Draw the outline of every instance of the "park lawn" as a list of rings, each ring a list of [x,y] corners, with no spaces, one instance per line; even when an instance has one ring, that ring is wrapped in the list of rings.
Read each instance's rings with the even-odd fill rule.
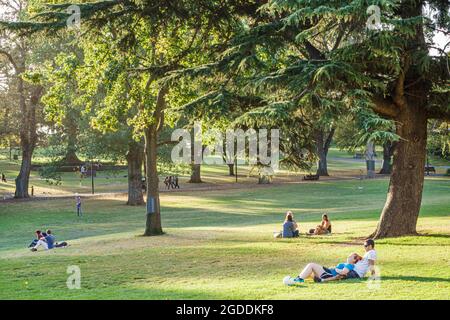
[[[326,265],[335,265],[353,251],[362,253],[361,238],[373,231],[386,196],[387,180],[322,181],[308,184],[293,184],[244,190],[168,193],[162,195],[164,235],[156,237],[141,237],[144,224],[144,207],[125,207],[123,198],[116,197],[84,200],[84,218],[75,217],[73,200],[55,200],[9,203],[0,203],[0,299],[373,299],[448,299],[450,290],[450,180],[443,178],[426,179],[422,211],[418,229],[425,235],[381,240],[376,244],[382,281],[352,280],[321,284],[310,281],[299,287],[287,287],[281,284],[285,275],[295,275],[308,261],[316,261]],[[333,236],[303,237],[297,239],[272,239],[273,230],[279,230],[284,213],[288,208],[293,210],[302,232],[315,226],[324,210],[329,213],[333,224]],[[32,253],[26,247],[36,228],[52,228],[60,240],[66,240],[71,244],[68,248]],[[81,269],[81,290],[68,290],[66,286],[67,266],[76,265]]]

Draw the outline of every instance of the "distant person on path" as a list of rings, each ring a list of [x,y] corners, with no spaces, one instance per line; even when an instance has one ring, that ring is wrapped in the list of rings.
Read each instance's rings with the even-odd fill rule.
[[[331,233],[331,222],[330,222],[327,214],[323,214],[322,216],[322,220],[320,225],[317,225],[313,233],[315,235],[320,235],[327,234]]]
[[[87,170],[85,166],[86,165],[82,165],[80,169],[81,176],[83,179],[86,175]]]
[[[1,176],[1,181],[5,183],[7,183],[6,176],[2,171]]]
[[[164,183],[167,189],[171,188],[170,187],[169,181],[169,177],[167,175],[164,180]]]
[[[81,198],[78,194],[76,197],[76,204],[77,212],[77,216],[81,217],[82,215],[82,211],[81,204],[82,206],[81,199]]]
[[[180,189],[179,183],[179,179],[178,176],[175,176],[174,179],[174,188],[176,188]]]
[[[298,237],[299,233],[298,226],[296,222],[293,218],[293,214],[292,211],[287,211],[285,220],[283,224],[283,228],[282,235],[283,238],[287,238]]]

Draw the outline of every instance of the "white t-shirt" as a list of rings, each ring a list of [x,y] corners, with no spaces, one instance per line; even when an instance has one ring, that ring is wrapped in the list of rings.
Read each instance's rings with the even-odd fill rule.
[[[371,251],[366,252],[362,260],[355,264],[354,270],[361,278],[364,277],[367,272],[369,268],[369,260],[373,260],[375,261],[377,257],[376,251],[372,249]]]

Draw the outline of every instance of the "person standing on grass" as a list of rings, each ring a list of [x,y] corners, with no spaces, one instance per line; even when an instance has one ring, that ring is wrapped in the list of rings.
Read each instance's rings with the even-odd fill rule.
[[[174,179],[174,188],[178,188],[178,189],[180,188],[179,184],[179,180],[178,176],[175,176]]]
[[[81,200],[81,198],[78,194],[76,197],[76,204],[77,212],[77,216],[81,217],[82,215]]]
[[[5,183],[7,183],[6,177],[4,173],[2,171],[1,176],[1,181]]]

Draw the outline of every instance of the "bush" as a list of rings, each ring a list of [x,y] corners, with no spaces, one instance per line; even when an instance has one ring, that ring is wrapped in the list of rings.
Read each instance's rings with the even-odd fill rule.
[[[54,165],[47,165],[39,168],[39,175],[50,185],[61,185],[61,181],[62,179],[60,174],[58,171],[58,167]]]

